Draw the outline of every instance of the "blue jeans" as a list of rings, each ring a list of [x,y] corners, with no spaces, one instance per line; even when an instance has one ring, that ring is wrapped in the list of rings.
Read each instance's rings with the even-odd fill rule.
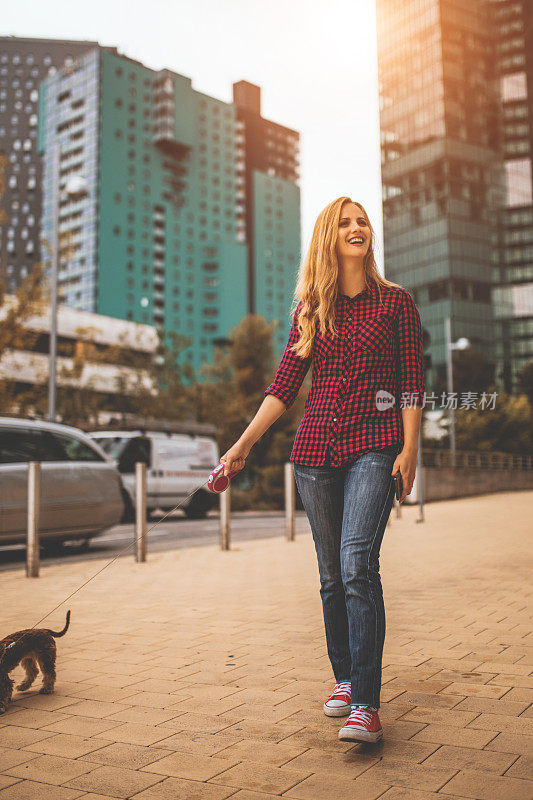
[[[293,463],[296,484],[311,527],[318,563],[327,648],[336,682],[351,681],[351,703],[380,707],[382,656],[385,637],[385,612],[379,566],[379,551],[393,502],[394,486],[391,468],[402,445],[395,444],[364,453],[354,461],[337,467],[326,466],[314,467]]]

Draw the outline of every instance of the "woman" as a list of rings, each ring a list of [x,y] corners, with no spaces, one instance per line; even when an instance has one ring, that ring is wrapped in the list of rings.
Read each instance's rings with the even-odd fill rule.
[[[224,474],[242,469],[251,447],[293,402],[311,363],[312,384],[291,453],[296,484],[312,529],[319,570],[327,647],[336,683],[323,708],[327,716],[349,716],[339,733],[339,739],[376,742],[384,735],[379,718],[382,658],[385,633],[385,613],[379,569],[379,551],[393,501],[395,473],[400,472],[404,483],[400,504],[411,491],[415,475],[424,390],[422,332],[419,313],[409,292],[379,275],[373,253],[373,231],[363,206],[343,196],[328,205],[317,217],[308,253],[301,266],[295,293],[297,303],[288,342],[272,384],[265,391],[265,399],[253,420],[237,442],[219,460],[225,464]]]

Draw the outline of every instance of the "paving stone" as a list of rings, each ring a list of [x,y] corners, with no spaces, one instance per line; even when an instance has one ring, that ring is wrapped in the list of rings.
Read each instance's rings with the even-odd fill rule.
[[[75,759],[101,748],[109,743],[105,740],[100,740],[96,738],[87,738],[79,735],[69,734],[55,734],[41,741],[31,744],[25,745],[24,749],[31,752],[58,756]]]
[[[37,758],[37,755],[23,750],[14,749],[2,747],[0,750],[0,772],[7,770],[10,768],[29,761],[33,758]]]
[[[225,800],[230,796],[233,798],[237,797],[234,788],[218,786],[213,784],[208,784],[201,782],[169,777],[136,795],[134,800]],[[272,796],[263,794],[258,800],[267,800]]]
[[[507,776],[496,776],[489,773],[480,771],[469,770],[461,771],[456,775],[445,785],[444,790],[453,796],[457,795],[468,798],[476,798],[476,800],[533,800],[533,788],[530,782]]]
[[[152,747],[163,748],[173,751],[177,751],[195,753],[201,753],[207,755],[213,755],[228,746],[242,740],[244,738],[241,734],[233,732],[227,733],[224,731],[214,734],[202,733],[196,733],[195,731],[185,730],[171,735],[157,743]]]
[[[102,732],[99,735],[100,738],[116,742],[144,745],[148,746],[162,741],[169,736],[173,732],[171,730],[157,726],[145,725],[141,723],[123,723],[118,726]]]
[[[133,770],[106,766],[101,766],[88,773],[71,780],[65,781],[65,785],[74,789],[88,791],[120,798],[127,798],[158,782],[160,778]]]
[[[430,724],[412,737],[412,741],[424,741],[459,746],[463,746],[481,749],[488,746],[498,734],[494,731],[477,730],[471,727],[464,728],[460,728],[436,724]]]
[[[13,726],[10,725],[0,728],[0,746],[7,747],[18,748],[53,737],[53,733],[45,731],[39,731],[28,728]]]
[[[80,760],[94,763],[127,768],[135,770],[159,760],[165,756],[170,755],[173,751],[171,750],[132,744],[121,742],[117,742],[110,744],[101,740],[98,748],[82,756]]]
[[[44,798],[47,800],[77,800],[80,796],[80,792],[76,790],[35,781],[25,780],[17,780],[13,778],[8,778],[0,775],[0,800],[35,800],[38,798]]]
[[[223,772],[238,763],[239,759],[228,757],[212,757],[194,753],[176,751],[171,754],[143,768],[143,771],[156,773],[161,775],[185,778],[190,780],[205,781]]]
[[[369,779],[363,775],[354,780],[338,778],[332,775],[327,775],[323,773],[317,773],[310,776],[296,785],[288,791],[284,793],[284,797],[294,798],[298,800],[344,800],[375,800],[381,797],[390,785],[380,780]]]
[[[248,738],[232,744],[215,754],[223,758],[232,758],[238,761],[242,760],[268,764],[275,766],[281,766],[287,762],[291,761],[306,751],[306,748],[285,742],[277,743],[270,743],[251,738]]]
[[[68,780],[89,771],[93,768],[92,765],[83,763],[77,760],[48,755],[45,755],[37,757],[17,766],[4,770],[4,773],[14,777],[22,778],[36,781],[38,780],[44,783],[59,785],[63,784]]]
[[[533,738],[529,736],[499,732],[485,745],[484,750],[506,753],[521,754],[529,754],[533,756]]]
[[[114,731],[126,724],[115,721],[77,716],[65,717],[54,722],[50,722],[42,728],[43,731],[48,732],[71,734],[86,736],[99,736],[105,732]]]
[[[309,776],[310,770],[304,771],[288,768],[280,768],[259,764],[255,762],[242,762],[211,779],[211,783],[221,784],[238,788],[244,788],[260,792],[268,792],[276,794],[286,793],[289,789]]]
[[[532,781],[533,779],[533,757],[520,756],[504,774],[508,777],[514,777]]]
[[[499,753],[464,747],[455,747],[444,745],[424,760],[423,764],[433,767],[467,770],[480,770],[498,774],[505,772],[516,760],[516,755]]]

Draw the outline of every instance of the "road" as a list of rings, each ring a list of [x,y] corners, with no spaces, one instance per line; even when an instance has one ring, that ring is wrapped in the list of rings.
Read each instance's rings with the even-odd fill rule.
[[[217,510],[209,512],[206,519],[198,520],[189,520],[179,511],[165,519],[156,516],[147,522],[148,534],[148,553],[182,548],[216,544],[219,540],[219,519]],[[92,540],[87,549],[81,550],[78,546],[66,544],[61,553],[51,554],[41,551],[41,565],[107,558],[111,559],[116,556],[133,558],[134,550],[134,528],[133,524],[115,526]],[[285,521],[283,512],[231,512],[231,542],[264,538],[285,536]],[[24,565],[26,556],[25,545],[0,546],[0,571],[18,569]],[[296,535],[308,533],[310,529],[304,512],[297,511],[295,517]]]

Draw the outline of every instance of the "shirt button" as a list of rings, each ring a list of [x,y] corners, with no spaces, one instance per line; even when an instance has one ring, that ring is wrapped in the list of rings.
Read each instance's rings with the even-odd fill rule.
[[[343,378],[343,382],[346,382],[346,378]]]
[[[334,417],[333,420],[333,422],[336,422],[337,420],[338,419]]]

